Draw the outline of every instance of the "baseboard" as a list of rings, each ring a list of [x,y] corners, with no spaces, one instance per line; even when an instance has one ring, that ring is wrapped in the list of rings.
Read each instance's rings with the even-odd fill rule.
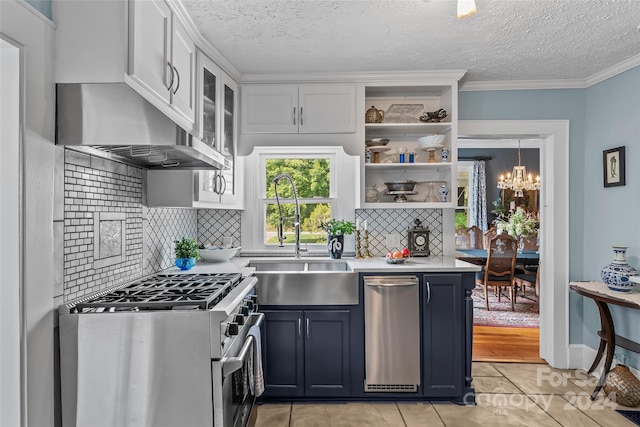
[[[568,360],[570,369],[579,369],[588,370],[593,362],[597,353],[595,349],[583,344],[570,344],[568,351],[569,355]],[[597,377],[599,377],[602,371],[602,366],[604,362],[602,361],[593,373]]]

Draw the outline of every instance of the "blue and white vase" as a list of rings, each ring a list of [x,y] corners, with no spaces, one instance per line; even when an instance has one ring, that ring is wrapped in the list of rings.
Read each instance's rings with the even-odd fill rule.
[[[634,268],[629,265],[626,260],[626,246],[612,246],[614,251],[614,261],[601,269],[601,277],[604,283],[607,284],[608,288],[614,291],[627,292],[634,288],[634,283],[628,279],[632,276],[638,276],[640,273]]]
[[[449,151],[447,148],[444,148],[441,150],[442,162],[448,162]]]
[[[447,202],[447,198],[449,191],[446,185],[444,184],[442,184],[439,189],[440,197],[441,202]]]

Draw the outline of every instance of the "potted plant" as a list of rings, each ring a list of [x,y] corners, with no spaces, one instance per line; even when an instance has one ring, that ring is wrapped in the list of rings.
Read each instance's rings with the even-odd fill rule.
[[[197,259],[199,259],[199,246],[196,239],[184,237],[179,240],[174,241],[175,243],[175,257],[176,255],[175,265],[182,270],[189,270],[194,266]]]
[[[355,230],[355,222],[344,220],[331,219],[331,220],[320,223],[320,228],[327,232],[328,238],[328,248],[331,258],[335,259],[339,259],[341,258],[344,246],[344,234],[352,234]]]

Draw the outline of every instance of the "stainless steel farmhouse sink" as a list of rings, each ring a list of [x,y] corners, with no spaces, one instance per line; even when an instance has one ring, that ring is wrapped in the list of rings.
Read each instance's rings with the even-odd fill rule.
[[[358,304],[358,285],[357,274],[351,271],[347,262],[343,261],[297,259],[293,260],[266,260],[253,260],[249,263],[249,267],[254,267],[257,271],[253,274],[259,279],[255,287],[260,305],[347,305]]]

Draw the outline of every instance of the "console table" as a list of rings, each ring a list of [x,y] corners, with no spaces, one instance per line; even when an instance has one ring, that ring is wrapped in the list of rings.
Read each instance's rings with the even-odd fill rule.
[[[600,316],[601,330],[597,332],[600,339],[599,347],[597,351],[597,355],[587,373],[590,373],[594,371],[605,354],[605,361],[603,371],[595,389],[591,395],[591,400],[594,400],[603,386],[611,366],[616,345],[617,346],[640,354],[640,344],[615,334],[615,330],[613,320],[608,305],[609,304],[636,309],[640,309],[640,293],[632,291],[627,293],[625,292],[610,291],[604,283],[596,282],[572,282],[569,287],[575,292],[580,295],[593,299],[598,308]]]

